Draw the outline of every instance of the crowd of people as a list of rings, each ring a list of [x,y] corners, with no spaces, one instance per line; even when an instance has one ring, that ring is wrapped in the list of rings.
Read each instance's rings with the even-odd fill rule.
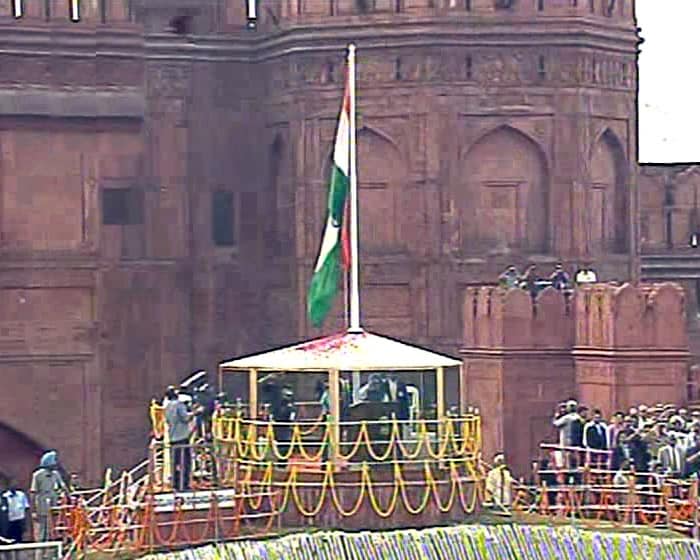
[[[556,486],[565,485],[585,484],[584,474],[586,470],[602,483],[626,489],[633,480],[636,486],[659,486],[665,481],[686,481],[700,478],[700,411],[693,411],[671,404],[660,403],[650,406],[642,404],[625,411],[616,411],[606,420],[599,409],[591,409],[573,399],[558,405],[552,421],[553,428],[558,431],[558,442],[543,445],[541,456],[533,466],[538,478],[530,482],[535,485],[545,482],[550,489],[548,496],[550,505],[557,502]],[[498,453],[486,478],[484,506],[507,510],[512,505],[514,481],[502,453]]]
[[[521,274],[515,266],[509,266],[499,277],[499,286],[506,289],[519,288],[526,290],[534,297],[545,288],[550,287],[563,292],[570,292],[575,285],[591,284],[598,281],[597,275],[588,262],[575,273],[573,283],[570,275],[559,262],[549,276],[545,278],[538,276],[536,265],[530,265]]]
[[[627,411],[617,411],[606,421],[600,411],[570,400],[559,405],[554,415],[553,426],[558,429],[560,451],[554,453],[555,467],[566,469],[576,481],[580,473],[580,468],[585,466],[593,468],[606,469],[613,473],[615,484],[624,482],[632,471],[643,477],[653,475],[676,479],[697,478],[700,474],[700,411],[693,411],[670,404],[659,403],[653,406],[641,405],[631,408]]]
[[[56,507],[61,496],[69,492],[66,475],[59,462],[57,452],[52,450],[43,454],[40,461],[39,468],[34,471],[31,482],[29,496],[20,488],[15,480],[11,480],[6,484],[7,488],[0,492],[0,544],[10,544],[23,542],[28,532],[30,518],[34,523],[33,532],[34,540],[41,542],[50,541],[51,508]]]

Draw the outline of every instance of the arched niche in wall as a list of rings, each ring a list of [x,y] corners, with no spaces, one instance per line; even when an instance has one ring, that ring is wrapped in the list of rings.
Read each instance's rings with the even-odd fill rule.
[[[357,159],[358,171],[360,238],[361,251],[366,250],[378,252],[396,251],[405,247],[405,235],[401,229],[404,222],[401,210],[402,201],[401,194],[407,178],[405,162],[398,149],[390,138],[383,133],[373,128],[364,127],[357,131]],[[326,214],[327,197],[332,167],[332,152],[325,157],[323,168],[324,186],[319,200],[322,211],[322,225]]]
[[[627,183],[626,160],[621,143],[612,131],[606,129],[598,138],[593,147],[590,168],[590,183],[587,197],[589,250],[594,254],[609,252],[623,253],[627,250],[629,227],[629,191]]]
[[[546,157],[538,144],[527,135],[505,124],[480,137],[461,158],[459,186],[455,197],[459,216],[460,233],[462,248],[468,253],[478,253],[514,249],[532,253],[544,253],[547,249],[549,214],[549,181]]]
[[[360,242],[363,249],[381,252],[399,250],[405,246],[405,237],[401,229],[406,223],[401,212],[402,192],[407,178],[406,163],[394,143],[378,131],[366,127],[358,131],[357,138],[360,234]]]
[[[288,184],[291,173],[289,166],[289,148],[282,134],[277,132],[268,147],[268,156],[269,162],[267,188],[267,202],[269,206],[268,222],[265,226],[265,233],[266,243],[272,254],[278,256],[288,254],[292,240],[292,229],[294,217],[292,197]]]

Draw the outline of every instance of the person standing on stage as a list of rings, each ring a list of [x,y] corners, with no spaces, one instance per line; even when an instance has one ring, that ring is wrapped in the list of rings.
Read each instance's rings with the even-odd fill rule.
[[[165,417],[172,454],[172,467],[173,487],[174,491],[184,491],[189,490],[192,458],[190,443],[191,431],[190,423],[193,417],[193,413],[188,411],[186,404],[179,399],[176,389],[170,386],[166,395],[167,403],[165,410]]]

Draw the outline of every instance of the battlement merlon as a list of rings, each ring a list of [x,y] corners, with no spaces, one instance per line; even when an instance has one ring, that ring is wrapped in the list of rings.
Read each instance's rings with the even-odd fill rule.
[[[528,350],[590,348],[598,348],[602,350],[629,349],[669,351],[687,351],[687,339],[683,290],[679,285],[671,283],[645,284],[638,286],[601,283],[576,289],[569,297],[551,288],[545,289],[534,298],[524,290],[487,286],[468,288],[464,296],[463,313],[464,334],[462,347],[467,351],[490,350]]]

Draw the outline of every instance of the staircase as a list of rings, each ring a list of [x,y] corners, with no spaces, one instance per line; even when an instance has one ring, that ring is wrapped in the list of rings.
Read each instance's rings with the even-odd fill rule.
[[[649,254],[641,256],[641,276],[644,281],[677,281],[700,280],[700,251],[689,251],[684,253]]]

